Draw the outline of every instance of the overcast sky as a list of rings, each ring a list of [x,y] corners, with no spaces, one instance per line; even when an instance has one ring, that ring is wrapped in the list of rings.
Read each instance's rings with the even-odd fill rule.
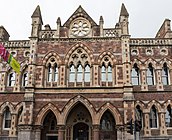
[[[131,37],[155,37],[156,33],[166,18],[172,20],[172,0],[0,0],[0,25],[4,26],[10,35],[10,40],[21,40],[26,39],[30,36],[31,30],[31,17],[37,5],[41,5],[40,6],[44,25],[49,23],[52,29],[56,29],[56,21],[59,16],[63,25],[65,21],[69,18],[78,7],[80,4],[84,8],[86,12],[90,15],[97,24],[99,24],[99,19],[102,15],[104,19],[104,28],[113,28],[119,19],[120,9],[123,2],[128,10],[129,16],[129,21],[130,33]]]

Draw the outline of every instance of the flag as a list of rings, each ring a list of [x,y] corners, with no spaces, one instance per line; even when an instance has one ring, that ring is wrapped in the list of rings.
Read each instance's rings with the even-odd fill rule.
[[[6,50],[4,46],[1,44],[0,45],[0,55],[4,60],[5,61],[18,73],[20,73],[20,65],[17,61],[17,60],[14,59],[12,55],[7,51],[9,50]]]
[[[20,73],[20,64],[12,57],[11,56],[10,66],[18,73]]]

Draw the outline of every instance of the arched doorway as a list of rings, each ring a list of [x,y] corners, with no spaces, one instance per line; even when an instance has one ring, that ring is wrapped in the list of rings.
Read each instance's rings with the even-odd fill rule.
[[[43,122],[43,127],[41,131],[41,140],[58,140],[58,136],[57,125],[57,121],[55,116],[53,112],[50,110],[47,114]]]
[[[115,129],[116,124],[115,120],[113,116],[109,110],[107,110],[103,115],[100,122],[100,139],[103,140],[117,140],[117,132],[116,127]]]
[[[92,122],[91,116],[88,110],[82,103],[78,103],[78,105],[77,103],[69,113],[66,121],[66,140],[91,140]]]
[[[74,125],[73,130],[73,140],[88,140],[89,136],[88,133],[89,135],[89,126],[87,124],[80,122],[82,123],[78,123]]]

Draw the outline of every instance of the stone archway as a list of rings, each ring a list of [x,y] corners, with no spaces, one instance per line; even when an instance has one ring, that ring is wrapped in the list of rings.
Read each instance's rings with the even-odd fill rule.
[[[92,121],[90,113],[86,107],[81,103],[77,103],[69,113],[66,121],[66,140],[91,140],[92,126]]]
[[[99,136],[101,140],[117,140],[117,136],[116,123],[114,118],[112,114],[109,110],[106,110],[101,118],[100,123],[100,136]]]
[[[58,140],[58,133],[57,126],[57,122],[56,118],[54,114],[50,109],[49,111],[45,117],[43,123],[43,127],[41,131],[41,140]]]

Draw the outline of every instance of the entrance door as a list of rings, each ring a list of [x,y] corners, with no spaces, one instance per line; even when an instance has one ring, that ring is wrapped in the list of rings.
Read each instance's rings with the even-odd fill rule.
[[[78,123],[74,125],[73,132],[73,140],[88,140],[89,138],[89,126],[87,124],[83,123]]]

